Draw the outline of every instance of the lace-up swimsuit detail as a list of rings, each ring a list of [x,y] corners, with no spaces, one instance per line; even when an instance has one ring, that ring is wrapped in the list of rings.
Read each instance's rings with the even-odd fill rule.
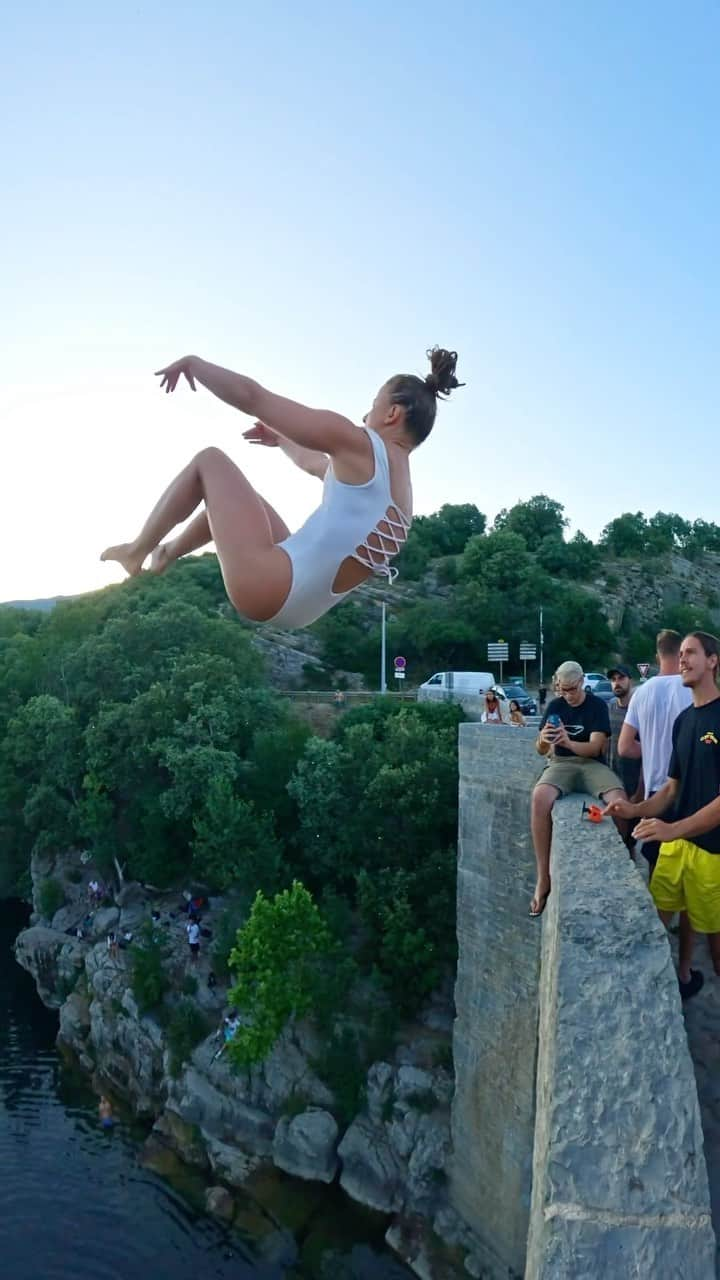
[[[387,451],[382,438],[370,428],[364,427],[372,446],[374,459],[374,475],[365,484],[348,484],[337,480],[330,462],[325,475],[321,505],[297,532],[278,544],[288,555],[292,568],[292,580],[289,593],[280,611],[265,624],[291,629],[307,626],[349,595],[355,587],[339,592],[332,590],[341,567],[349,557],[376,575],[385,577],[390,585],[399,572],[389,561],[404,545],[411,522],[398,507],[392,496]]]

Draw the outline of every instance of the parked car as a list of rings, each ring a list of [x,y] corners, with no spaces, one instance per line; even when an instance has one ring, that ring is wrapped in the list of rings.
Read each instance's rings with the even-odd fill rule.
[[[496,686],[496,691],[505,698],[509,704],[509,700],[516,700],[523,715],[536,715],[538,709],[536,701],[527,691],[524,685],[519,681],[505,681],[502,686]]]
[[[596,684],[601,681],[607,682],[607,679],[604,673],[600,672],[589,672],[584,675],[584,690],[594,692]]]
[[[612,702],[615,696],[613,692],[611,682],[605,678],[601,678],[596,681],[594,688],[590,691],[607,703]]]

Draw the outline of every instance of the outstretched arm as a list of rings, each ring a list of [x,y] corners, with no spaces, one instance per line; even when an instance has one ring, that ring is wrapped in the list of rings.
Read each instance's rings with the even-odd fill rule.
[[[332,412],[313,409],[270,392],[252,379],[203,360],[196,356],[187,356],[157,372],[162,378],[161,386],[168,392],[174,391],[181,376],[185,376],[194,391],[196,380],[227,404],[264,422],[286,439],[306,449],[332,455],[340,452],[365,454],[367,450],[367,438],[349,419]]]
[[[249,443],[262,445],[266,447],[278,447],[294,464],[307,473],[323,480],[329,464],[329,459],[326,453],[304,448],[281,436],[270,428],[264,423],[258,421],[250,428],[243,432],[243,436]]]

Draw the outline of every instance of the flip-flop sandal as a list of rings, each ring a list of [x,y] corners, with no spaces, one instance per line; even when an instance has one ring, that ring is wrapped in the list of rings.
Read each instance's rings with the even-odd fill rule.
[[[541,896],[539,909],[537,911],[529,910],[528,914],[530,919],[538,919],[543,913],[547,904],[547,901],[551,892],[551,887],[545,894]]]

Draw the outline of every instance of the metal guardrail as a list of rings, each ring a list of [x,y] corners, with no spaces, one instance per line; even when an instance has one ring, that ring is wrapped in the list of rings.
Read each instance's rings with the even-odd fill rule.
[[[416,690],[410,690],[399,692],[389,691],[382,695],[378,691],[366,690],[346,690],[344,694],[344,706],[366,704],[381,696],[390,700],[412,702],[416,701],[417,695]],[[296,701],[301,701],[336,705],[336,691],[288,690],[279,690],[280,695]]]

